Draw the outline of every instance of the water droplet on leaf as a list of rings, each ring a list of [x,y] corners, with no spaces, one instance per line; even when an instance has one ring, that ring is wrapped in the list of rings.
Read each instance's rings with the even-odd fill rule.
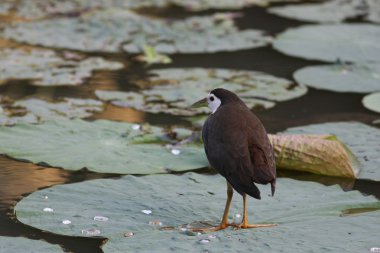
[[[109,220],[109,218],[108,217],[100,216],[95,216],[93,219],[96,221],[100,221],[105,222]]]
[[[150,210],[141,210],[141,212],[148,215],[152,213],[152,211]]]
[[[99,230],[95,228],[88,228],[90,229],[85,229],[81,230],[81,232],[83,235],[90,236],[99,235],[101,233],[100,230]]]
[[[71,221],[69,220],[64,220],[61,222],[65,225],[71,224]]]
[[[45,212],[54,212],[54,209],[52,208],[47,207],[42,210]]]
[[[126,232],[125,234],[124,232],[124,237],[129,238],[127,237],[131,237],[135,234],[132,232]]]
[[[178,149],[172,149],[171,152],[173,155],[178,155],[182,152]]]
[[[241,214],[235,214],[234,219],[234,223],[238,223],[237,224],[241,223],[242,219]]]
[[[141,126],[137,124],[133,124],[135,125],[132,125],[132,129],[135,130],[140,130]]]
[[[206,244],[210,242],[211,241],[207,239],[203,239],[198,242],[201,244]]]
[[[149,225],[160,226],[162,226],[162,222],[161,222],[158,220],[151,220],[153,221],[149,221]]]

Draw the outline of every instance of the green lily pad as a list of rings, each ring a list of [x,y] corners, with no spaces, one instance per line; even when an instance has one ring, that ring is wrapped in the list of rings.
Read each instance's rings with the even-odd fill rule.
[[[293,75],[296,81],[310,87],[338,92],[350,92],[365,93],[377,91],[380,91],[380,63],[367,63],[365,64],[345,64],[325,65],[305,67],[296,71]]]
[[[379,22],[379,4],[374,2],[378,0],[333,0],[325,2],[296,5],[288,5],[277,7],[273,7],[269,8],[269,12],[283,17],[305,21],[316,22],[320,23],[341,22],[349,18],[355,18],[361,16],[366,16],[366,19],[375,22]]]
[[[217,87],[226,88],[238,94],[250,108],[258,106],[265,108],[269,108],[274,106],[276,102],[289,100],[303,95],[307,92],[307,88],[302,85],[295,85],[289,80],[272,76],[261,72],[220,69],[185,68],[186,69],[175,68],[171,69],[167,69],[151,71],[150,74],[156,75],[147,80],[136,81],[136,83],[144,88],[140,93],[134,92],[107,91],[97,90],[96,93],[99,99],[109,101],[115,105],[125,107],[131,107],[136,109],[153,113],[163,112],[178,115],[190,116],[209,112],[208,108],[189,109],[190,105],[201,98],[206,96],[208,92]]]
[[[32,99],[26,99],[13,102],[10,106],[8,103],[5,110],[3,108],[3,113],[0,113],[0,125],[12,125],[20,123],[40,123],[44,121],[55,120],[59,121],[62,120],[76,118],[85,118],[91,116],[94,112],[99,112],[103,110],[103,104],[101,101],[90,99],[86,99],[64,98],[62,102],[53,103],[38,99],[30,98]]]
[[[360,163],[360,170],[358,178],[371,180],[380,181],[380,166],[379,168],[380,160],[380,129],[368,126],[362,123],[354,122],[336,122],[334,123],[327,123],[310,125],[291,128],[287,129],[284,133],[299,134],[329,134],[336,135],[352,152],[358,159]]]
[[[57,245],[53,245],[43,241],[32,240],[30,239],[18,237],[10,237],[0,236],[0,252],[13,253],[21,253],[19,252],[28,253],[63,253],[64,251]]]
[[[273,44],[274,48],[287,55],[308,59],[325,61],[330,62],[334,62],[338,60],[353,62],[380,62],[380,43],[378,43],[380,36],[380,27],[376,25],[366,24],[355,24],[316,25],[307,25],[296,28],[291,28],[277,36]]]
[[[153,19],[136,14],[126,9],[107,9],[90,12],[76,18],[65,17],[15,24],[4,29],[3,36],[10,39],[35,45],[41,45],[51,47],[65,48],[85,51],[118,52],[121,47],[128,53],[142,53],[144,46],[152,46],[157,53],[200,53],[248,49],[267,45],[271,41],[271,37],[265,35],[262,31],[250,29],[239,31],[234,22],[233,15],[223,14],[217,14],[210,16],[188,18],[180,21]]]
[[[362,101],[363,106],[372,111],[380,113],[380,93],[372,93],[374,94],[370,94],[364,97]]]
[[[62,168],[69,170],[78,170],[85,168],[91,171],[106,173],[137,174],[165,173],[170,170],[181,171],[207,167],[208,163],[204,153],[203,146],[177,143],[169,139],[161,128],[155,127],[146,127],[129,123],[121,123],[103,120],[88,122],[77,119],[73,120],[50,121],[37,125],[17,125],[13,127],[0,127],[0,153],[15,158]]]
[[[6,83],[6,81],[14,79],[24,79],[31,80],[31,84],[39,86],[77,85],[83,84],[83,79],[91,76],[92,71],[103,69],[114,70],[123,68],[123,63],[107,61],[98,57],[92,57],[77,61],[66,59],[57,55],[54,51],[50,50],[38,49],[28,50],[4,48],[6,49],[0,49],[0,85]],[[80,56],[74,53],[65,54],[73,58],[79,58]]]
[[[23,223],[53,233],[71,236],[96,237],[105,237],[109,239],[103,248],[104,253],[117,252],[167,252],[171,251],[194,252],[214,251],[219,252],[250,252],[253,248],[257,251],[280,251],[285,248],[292,252],[301,252],[310,251],[317,252],[340,251],[357,252],[371,247],[378,242],[378,227],[379,211],[349,216],[342,216],[346,209],[367,208],[372,211],[380,207],[380,202],[371,196],[364,196],[355,191],[343,192],[337,185],[326,187],[317,183],[280,178],[277,184],[278,188],[274,197],[265,197],[260,201],[255,201],[252,206],[253,198],[248,199],[248,213],[250,221],[259,223],[275,222],[280,225],[272,228],[240,230],[228,229],[213,233],[197,235],[178,227],[184,224],[193,224],[208,221],[212,224],[217,224],[224,208],[226,182],[219,174],[211,176],[188,173],[183,175],[159,175],[139,177],[127,176],[117,179],[101,179],[66,185],[61,185],[35,192],[22,200],[15,207],[17,219]],[[230,210],[231,216],[242,211],[241,196],[235,195]],[[260,186],[261,190],[269,193],[268,186]],[[172,227],[172,230],[161,231],[160,227]]]

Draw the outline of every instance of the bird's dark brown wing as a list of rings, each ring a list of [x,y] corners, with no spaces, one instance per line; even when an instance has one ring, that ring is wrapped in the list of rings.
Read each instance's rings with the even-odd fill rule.
[[[253,178],[254,182],[258,183],[263,184],[271,183],[271,192],[273,197],[275,190],[276,176],[276,172],[275,159],[273,149],[268,137],[266,131],[260,121],[256,125],[252,124],[248,124],[249,130],[249,150],[252,164],[253,174]]]
[[[271,157],[267,157],[265,154],[267,146],[262,147],[260,138],[252,141],[251,139],[266,135],[265,131],[260,122],[244,105],[240,106],[235,104],[235,105],[221,107],[215,114],[211,115],[205,123],[202,133],[204,141],[206,154],[210,163],[220,174],[224,176],[234,189],[241,194],[246,193],[256,198],[260,199],[260,191],[254,184],[254,182],[266,184],[272,181],[271,173],[257,171],[256,167],[260,170],[266,168],[264,163],[273,161]],[[255,131],[264,131],[265,134],[256,134]],[[265,145],[267,140],[264,140]]]

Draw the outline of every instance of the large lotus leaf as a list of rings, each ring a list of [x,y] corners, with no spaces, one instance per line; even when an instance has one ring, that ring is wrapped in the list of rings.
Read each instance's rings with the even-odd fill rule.
[[[60,247],[56,245],[52,245],[46,242],[28,239],[27,238],[15,237],[10,237],[0,236],[0,252],[9,253],[45,253],[62,253],[64,252]]]
[[[257,106],[268,108],[273,107],[277,101],[283,101],[295,98],[303,95],[307,92],[307,88],[302,85],[295,85],[289,80],[272,76],[261,72],[220,69],[184,68],[186,69],[174,68],[172,69],[167,69],[151,71],[154,76],[147,80],[136,81],[136,83],[147,89],[142,90],[140,93],[134,92],[104,91],[100,90],[96,91],[96,95],[101,99],[107,101],[111,101],[114,105],[126,107],[131,107],[136,109],[154,113],[161,112],[187,116],[209,112],[208,108],[202,108],[190,110],[189,106],[196,101],[204,97],[214,88],[226,88],[238,94],[250,108]]]
[[[272,198],[266,196],[260,201],[248,200],[248,213],[250,222],[277,222],[278,226],[273,228],[240,230],[229,229],[209,234],[195,235],[186,231],[181,231],[177,228],[186,223],[194,227],[202,221],[208,221],[213,224],[217,224],[224,208],[226,182],[220,175],[209,176],[192,173],[181,175],[159,175],[139,177],[127,176],[117,179],[102,179],[67,185],[61,185],[35,192],[22,200],[15,207],[17,219],[23,223],[53,233],[72,236],[97,236],[109,238],[103,249],[105,253],[116,252],[202,252],[206,251],[225,252],[249,252],[253,250],[260,252],[276,251],[299,252],[321,252],[336,251],[359,252],[363,249],[368,249],[378,242],[378,221],[380,217],[379,211],[350,216],[341,216],[346,209],[375,210],[380,207],[380,202],[370,195],[366,197],[355,191],[344,192],[336,185],[328,187],[312,182],[305,182],[282,178],[278,179],[276,195]],[[236,194],[231,206],[230,215],[242,212],[241,197]],[[173,227],[173,230],[160,231],[159,225]],[[261,191],[269,193],[269,186],[261,186]]]
[[[103,69],[114,70],[122,68],[123,64],[116,62],[107,61],[98,57],[92,57],[77,61],[66,59],[57,55],[54,51],[50,50],[38,49],[28,50],[4,48],[6,49],[0,49],[0,85],[11,79],[30,79],[32,85],[43,86],[72,85],[78,85],[83,83],[83,79],[87,78],[91,76],[92,71]],[[81,56],[71,53],[70,52],[69,57],[79,57]]]
[[[373,93],[368,95],[363,98],[362,102],[364,106],[365,107],[370,110],[380,113],[380,93]]]
[[[44,121],[55,120],[62,120],[76,118],[85,118],[90,116],[95,112],[103,111],[103,104],[101,101],[90,99],[84,99],[66,98],[61,102],[52,103],[39,99],[30,98],[32,99],[26,99],[13,102],[11,105],[7,105],[5,110],[0,115],[0,125],[12,125],[20,123],[40,123]]]
[[[352,152],[358,159],[361,164],[361,168],[359,173],[358,178],[380,181],[380,129],[368,126],[364,124],[356,122],[337,122],[331,123],[316,124],[298,127],[290,128],[285,131],[286,134],[290,133],[303,134],[329,134],[336,135]]]
[[[380,91],[380,63],[368,63],[366,64],[352,64],[348,65],[344,64],[324,65],[305,67],[298,70],[293,74],[294,77],[297,82],[314,88],[329,90],[337,92],[350,92],[365,93],[377,91]]]
[[[376,6],[379,14],[379,4],[377,0],[332,0],[326,2],[297,5],[288,5],[277,7],[269,8],[269,12],[274,14],[288,18],[295,19],[303,21],[307,21],[323,23],[334,22],[340,22],[346,20],[344,19],[359,17],[359,16],[368,15],[367,19],[375,22],[379,22],[379,19],[374,18],[376,11]]]
[[[151,46],[159,53],[200,53],[222,51],[232,51],[253,48],[267,45],[272,40],[261,31],[251,29],[242,31],[238,30],[233,21],[233,15],[218,14],[210,16],[188,18],[180,21],[153,19],[135,14],[125,9],[105,9],[107,10],[94,11],[76,18],[68,18],[64,17],[17,24],[6,28],[2,35],[14,40],[28,43],[52,47],[66,48],[85,51],[118,52],[122,44],[125,51],[131,53],[138,53],[143,51],[144,46]]]
[[[203,147],[196,145],[176,145],[165,139],[166,135],[161,128],[153,127],[145,127],[128,123],[121,123],[103,120],[88,122],[79,119],[75,120],[48,121],[39,125],[17,125],[13,127],[0,127],[0,153],[15,158],[37,163],[41,162],[56,167],[61,167],[68,170],[79,170],[83,168],[93,171],[106,173],[137,174],[164,173],[169,170],[180,171],[207,167],[208,163],[204,153]]]
[[[371,61],[380,62],[380,43],[378,43],[380,35],[380,27],[376,25],[366,24],[336,24],[334,25],[307,25],[296,28],[291,28],[277,36],[273,44],[274,48],[288,55],[307,59],[320,60],[330,62],[334,62],[338,60],[354,62],[367,62]]]

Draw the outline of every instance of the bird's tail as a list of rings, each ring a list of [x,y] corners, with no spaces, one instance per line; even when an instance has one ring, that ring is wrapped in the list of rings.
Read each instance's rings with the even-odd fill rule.
[[[274,196],[276,184],[276,181],[275,180],[271,182],[271,192],[272,196]]]

